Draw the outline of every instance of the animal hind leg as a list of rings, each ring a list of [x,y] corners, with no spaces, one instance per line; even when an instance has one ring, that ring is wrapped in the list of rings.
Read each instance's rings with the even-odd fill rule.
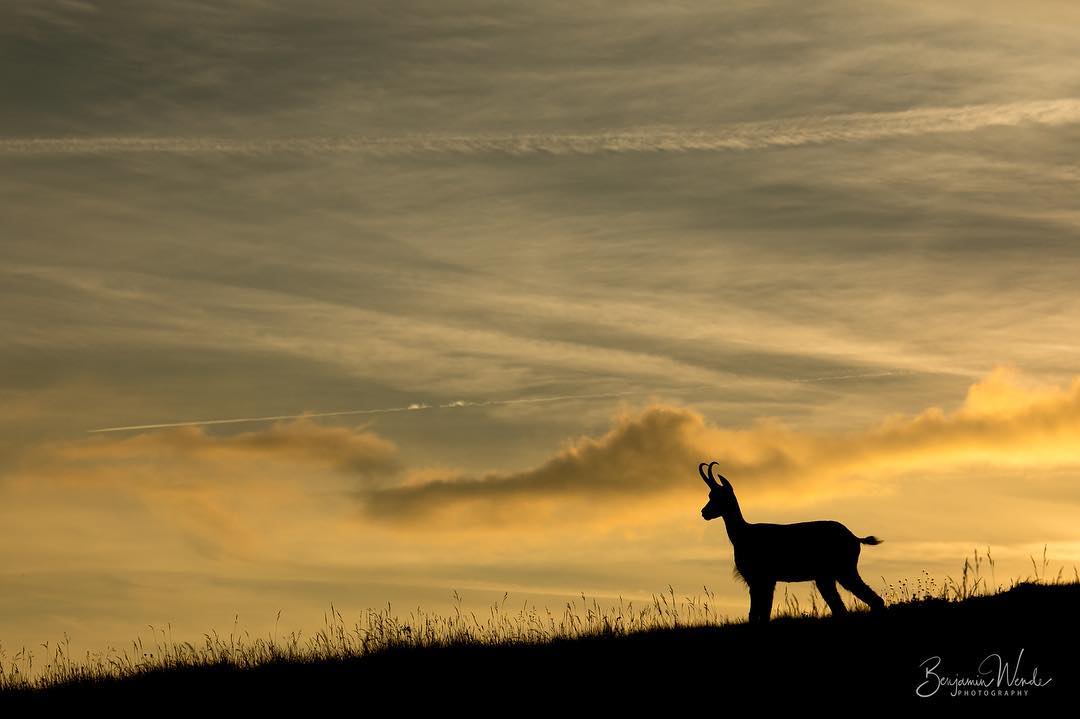
[[[864,602],[874,611],[878,611],[884,608],[884,600],[868,586],[862,579],[855,569],[849,575],[839,577],[840,584],[857,597]]]
[[[749,584],[751,605],[750,606],[749,619],[751,623],[768,622],[770,618],[775,585],[775,581],[767,581],[757,580]]]
[[[845,614],[847,609],[836,587],[836,578],[821,578],[814,581],[820,593],[832,612],[834,616]]]

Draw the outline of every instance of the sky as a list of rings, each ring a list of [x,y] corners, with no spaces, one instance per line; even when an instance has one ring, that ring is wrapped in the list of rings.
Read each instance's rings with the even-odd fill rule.
[[[863,550],[862,574],[876,590],[904,579],[956,577],[965,558],[991,548],[997,583],[1028,575],[1045,546],[1053,571],[1080,565],[1080,297],[1074,287],[1080,252],[1080,50],[1080,8],[1072,0],[892,2],[370,0],[219,0],[215,2],[0,0],[0,527],[0,647],[11,652],[68,635],[77,648],[123,647],[149,626],[171,624],[178,639],[240,624],[317,629],[331,601],[347,616],[369,607],[448,609],[453,591],[478,608],[504,596],[557,608],[573,597],[645,600],[671,586],[682,596],[710,588],[723,612],[742,617],[748,605],[722,524],[700,519],[707,492],[696,465],[714,459],[736,489],[748,521],[835,519],[886,542]],[[274,421],[183,424],[267,417]]]

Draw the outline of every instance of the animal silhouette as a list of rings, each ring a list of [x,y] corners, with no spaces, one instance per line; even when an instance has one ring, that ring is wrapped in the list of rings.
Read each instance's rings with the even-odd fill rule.
[[[720,463],[716,461],[699,465],[699,473],[709,488],[709,501],[701,510],[704,520],[723,518],[733,547],[736,572],[748,585],[751,600],[749,618],[750,622],[767,622],[770,617],[776,582],[813,581],[835,616],[847,611],[836,587],[837,582],[876,611],[882,609],[885,603],[860,577],[857,566],[862,544],[876,545],[882,542],[874,536],[858,537],[842,524],[835,521],[817,521],[788,524],[749,523],[743,517],[731,483],[721,475],[713,476],[713,467]]]

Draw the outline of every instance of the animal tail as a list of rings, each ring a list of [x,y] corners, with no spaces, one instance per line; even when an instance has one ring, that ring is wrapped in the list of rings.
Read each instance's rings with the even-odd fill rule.
[[[863,544],[872,545],[876,545],[880,544],[884,541],[872,535],[862,538],[858,538],[858,541]]]

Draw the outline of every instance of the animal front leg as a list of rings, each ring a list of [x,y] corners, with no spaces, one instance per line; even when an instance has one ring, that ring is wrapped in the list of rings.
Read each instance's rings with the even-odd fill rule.
[[[750,597],[751,601],[749,619],[751,623],[762,622],[769,622],[775,586],[775,581],[756,580],[750,584]]]

